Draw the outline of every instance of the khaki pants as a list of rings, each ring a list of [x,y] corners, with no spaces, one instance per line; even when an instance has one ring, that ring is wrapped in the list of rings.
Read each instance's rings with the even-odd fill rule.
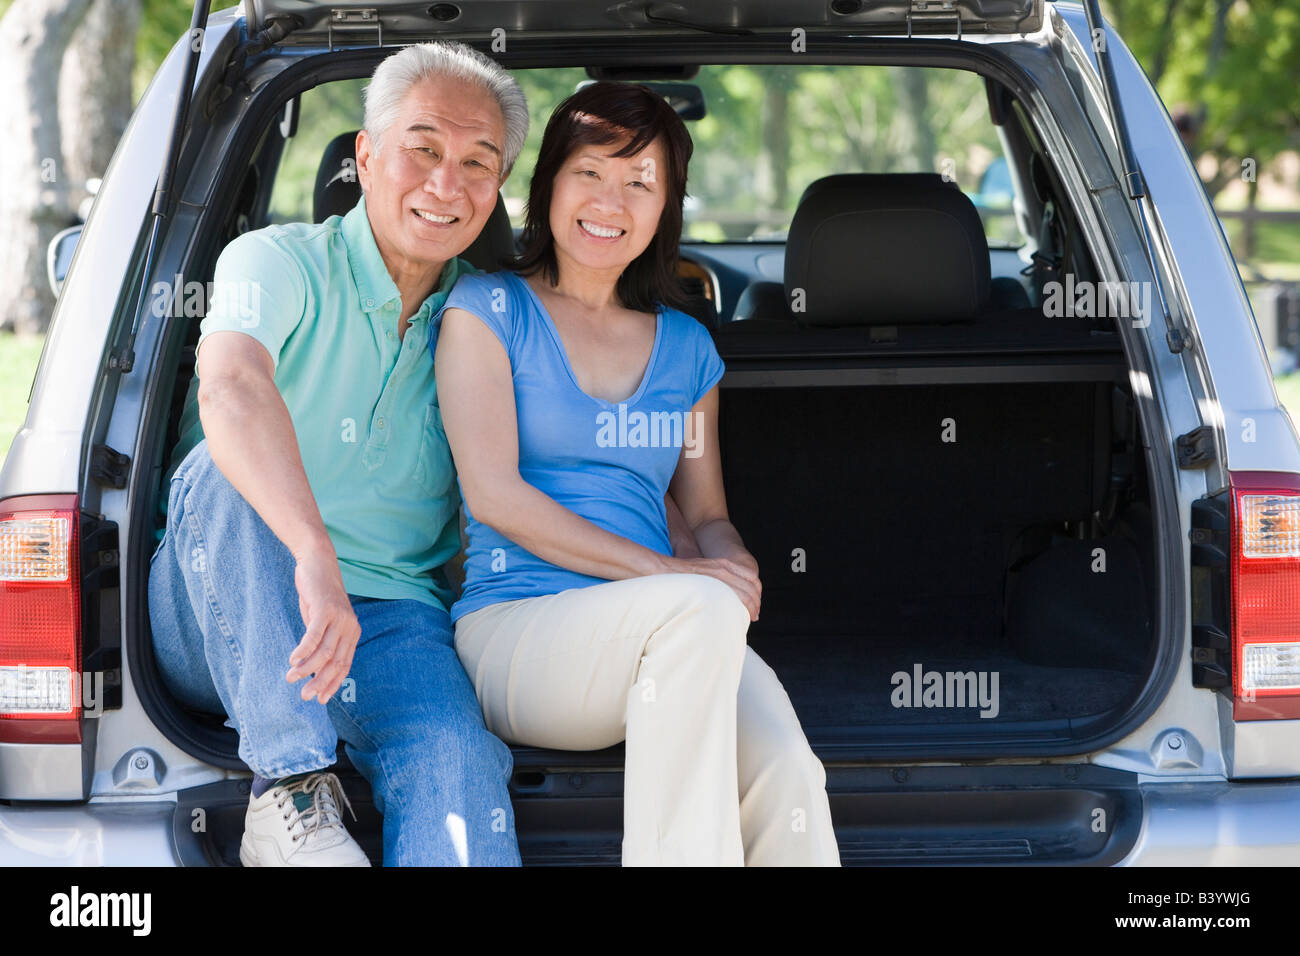
[[[839,865],[826,790],[824,768],[809,747],[791,703],[774,672],[747,645],[748,613],[729,586],[704,574],[663,574],[617,581],[483,607],[457,620],[454,645],[481,702],[488,729],[510,743],[565,750],[594,750],[626,740],[623,865]]]

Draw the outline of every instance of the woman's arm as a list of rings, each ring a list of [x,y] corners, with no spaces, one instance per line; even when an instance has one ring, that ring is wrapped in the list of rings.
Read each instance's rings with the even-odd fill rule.
[[[757,562],[744,546],[742,539],[730,521],[725,498],[717,429],[718,407],[718,388],[715,384],[700,400],[692,411],[691,420],[695,425],[694,444],[685,443],[670,486],[670,494],[680,509],[687,526],[691,529],[703,557],[726,561],[746,570],[751,586],[746,593],[737,592],[751,612],[751,619],[757,620],[761,591]]]
[[[682,514],[672,497],[670,492],[665,497],[665,510],[667,521],[669,540],[674,556],[681,558],[691,558],[700,557],[701,553],[692,530],[688,527]]]
[[[663,572],[665,556],[588,522],[521,478],[518,469],[518,431],[510,360],[502,344],[482,321],[465,310],[450,308],[444,312],[435,352],[435,375],[444,426],[468,508],[474,517],[544,560],[580,573],[614,580]]]

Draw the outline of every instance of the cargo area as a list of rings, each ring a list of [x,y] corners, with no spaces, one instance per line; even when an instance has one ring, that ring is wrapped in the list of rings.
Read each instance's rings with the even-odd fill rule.
[[[807,731],[825,752],[872,753],[891,740],[923,754],[927,741],[965,739],[977,750],[1005,736],[1058,743],[1101,731],[1142,689],[1153,659],[1154,562],[1148,488],[1125,366],[1110,333],[1063,328],[1055,346],[993,353],[974,344],[990,326],[949,326],[946,349],[891,360],[861,347],[859,359],[777,359],[780,342],[730,360],[732,386],[721,391],[720,435],[730,516],[762,568],[763,606],[749,642],[780,676]],[[943,675],[943,695],[936,692],[933,674]],[[811,341],[791,334],[786,348]]]

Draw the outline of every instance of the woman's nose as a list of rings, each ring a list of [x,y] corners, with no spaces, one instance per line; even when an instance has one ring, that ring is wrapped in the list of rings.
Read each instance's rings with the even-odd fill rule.
[[[610,177],[600,183],[594,198],[594,206],[602,211],[611,212],[621,212],[623,208],[623,193],[620,180]]]

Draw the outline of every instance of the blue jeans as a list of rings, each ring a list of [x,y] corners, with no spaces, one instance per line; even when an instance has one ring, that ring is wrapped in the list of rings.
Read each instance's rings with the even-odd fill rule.
[[[171,479],[166,533],[151,560],[149,591],[150,617],[157,663],[173,694],[191,707],[229,715],[226,723],[239,733],[239,756],[256,774],[273,779],[333,765],[340,738],[352,763],[370,783],[377,809],[383,814],[384,862],[389,865],[518,865],[520,861],[507,782],[513,765],[510,749],[486,729],[478,700],[453,647],[453,631],[447,611],[413,600],[390,600],[348,595],[362,629],[348,678],[325,706],[299,697],[305,681],[286,682],[289,655],[304,634],[291,553],[216,467],[203,440],[188,454]]]

